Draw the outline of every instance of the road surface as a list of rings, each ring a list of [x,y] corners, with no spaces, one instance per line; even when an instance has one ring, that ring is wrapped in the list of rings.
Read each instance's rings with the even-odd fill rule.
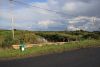
[[[0,67],[100,67],[100,48],[87,48],[89,49],[84,49],[71,51],[65,52],[58,54],[52,54],[43,56],[27,58],[21,59],[12,60],[0,61]]]

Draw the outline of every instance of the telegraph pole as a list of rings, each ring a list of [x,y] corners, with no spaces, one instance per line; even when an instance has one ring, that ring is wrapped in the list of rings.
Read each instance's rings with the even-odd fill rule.
[[[9,0],[10,2],[10,12],[11,20],[12,32],[12,36],[14,40],[15,38],[15,36],[14,33],[15,35],[14,30],[14,22],[13,9],[13,2],[12,4],[13,0]]]
[[[92,22],[94,29],[96,24],[95,21],[96,23],[96,17],[92,17]]]
[[[95,25],[96,19],[96,17],[92,17],[92,21],[93,25]]]

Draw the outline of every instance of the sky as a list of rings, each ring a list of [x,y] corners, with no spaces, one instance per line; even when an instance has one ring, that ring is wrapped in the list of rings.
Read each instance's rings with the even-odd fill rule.
[[[0,29],[12,29],[11,15],[12,16],[13,16],[14,23],[13,25],[15,29],[29,30],[38,31],[62,31],[66,30],[71,31],[79,30],[94,31],[100,31],[100,0],[15,0],[13,1],[18,1],[26,3],[26,5],[24,4],[19,3],[15,2],[12,2],[12,5],[9,4],[9,0],[0,0]],[[10,7],[10,6],[12,6],[12,11]],[[32,7],[32,6],[36,6],[37,7]],[[37,8],[38,7],[40,8]]]

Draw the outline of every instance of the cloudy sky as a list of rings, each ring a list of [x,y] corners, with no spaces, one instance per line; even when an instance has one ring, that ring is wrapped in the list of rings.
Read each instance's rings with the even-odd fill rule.
[[[13,15],[14,21],[14,28],[19,29],[29,30],[40,31],[56,31],[71,30],[71,31],[83,29],[83,30],[92,31],[100,31],[100,0],[13,0],[18,2],[12,2],[13,5],[11,6],[13,7],[11,11],[10,8],[9,0],[2,0],[2,1],[0,0],[0,29],[11,29],[11,24],[12,26],[11,19],[11,15]],[[22,3],[18,3],[20,2],[19,1],[22,2]],[[24,2],[26,4],[22,4]],[[32,7],[35,6],[37,7]]]

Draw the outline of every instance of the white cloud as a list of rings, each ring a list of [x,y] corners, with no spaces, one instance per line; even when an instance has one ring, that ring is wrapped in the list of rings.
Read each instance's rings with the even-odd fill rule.
[[[72,24],[80,22],[85,22],[85,20],[89,20],[93,18],[91,18],[86,16],[79,16],[77,17],[76,17],[72,19],[70,19],[68,23]]]
[[[50,20],[46,20],[44,21],[40,21],[39,20],[38,25],[43,27],[45,28],[48,28],[48,26],[56,24],[56,22]]]
[[[79,17],[74,18],[70,21],[69,22],[68,29],[71,30],[80,30],[80,29],[93,31],[94,30],[98,30],[100,27],[100,22],[99,24],[100,20],[99,21],[100,18],[92,17],[83,16],[79,16]],[[93,20],[94,20],[94,21],[93,22]]]
[[[65,11],[72,12],[76,10],[77,8],[76,3],[70,2],[72,3],[66,3],[63,8]]]
[[[16,25],[16,27],[25,27],[23,28],[32,27],[36,27],[38,26],[40,28],[46,28],[51,27],[53,26],[55,30],[56,26],[58,30],[58,25],[61,29],[66,27],[63,27],[64,25],[68,27],[71,30],[76,30],[80,29],[89,30],[97,30],[100,26],[100,18],[98,17],[99,15],[99,7],[98,9],[100,3],[96,0],[97,1],[92,0],[92,1],[89,0],[88,2],[86,1],[83,2],[82,0],[49,0],[46,2],[33,2],[28,4],[35,6],[40,7],[40,8],[33,7],[29,7],[21,6],[21,8],[18,8],[13,10],[14,14],[13,13],[14,17],[14,21]],[[9,12],[6,11],[5,10],[3,16],[1,17],[5,19],[6,23],[9,22],[11,22],[11,18]],[[93,19],[92,21],[92,16],[97,16],[95,24],[92,23]],[[51,12],[53,11],[56,11],[60,13],[59,14],[55,12]],[[52,11],[49,11],[45,9],[48,9],[52,10]],[[41,8],[45,8],[43,9],[39,9]],[[19,4],[15,5],[18,6],[18,5]],[[65,19],[70,19],[68,20]],[[15,6],[14,8],[16,8]],[[1,22],[0,24],[1,26]],[[79,17],[76,17],[77,16]]]

